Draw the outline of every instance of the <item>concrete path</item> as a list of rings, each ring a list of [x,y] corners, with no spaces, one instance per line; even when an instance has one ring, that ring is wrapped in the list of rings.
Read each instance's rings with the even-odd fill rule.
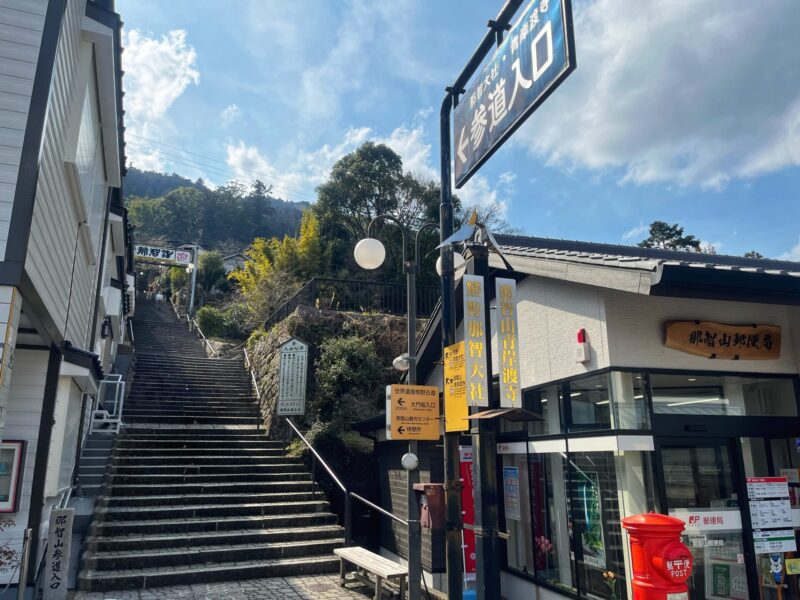
[[[370,588],[349,584],[347,588],[340,588],[338,581],[338,576],[325,575],[319,576],[276,578],[245,580],[237,582],[227,582],[112,592],[77,592],[67,598],[74,600],[304,600],[362,600],[373,597]]]

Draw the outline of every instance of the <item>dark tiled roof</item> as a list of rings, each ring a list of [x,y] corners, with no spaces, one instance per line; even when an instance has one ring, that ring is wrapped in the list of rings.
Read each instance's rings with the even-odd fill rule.
[[[661,266],[676,266],[756,273],[800,277],[800,266],[798,262],[748,258],[736,256],[677,251],[629,246],[511,235],[496,235],[496,239],[505,255],[549,259],[561,261],[654,271]]]

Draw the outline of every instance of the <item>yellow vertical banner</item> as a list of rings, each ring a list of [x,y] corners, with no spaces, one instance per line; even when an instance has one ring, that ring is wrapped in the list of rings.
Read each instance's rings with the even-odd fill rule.
[[[466,370],[465,342],[461,341],[444,348],[444,372],[445,432],[452,432],[469,430],[467,397]]]
[[[522,404],[520,383],[521,383],[519,360],[519,341],[517,317],[516,288],[516,280],[496,277],[497,324],[496,328],[498,343],[500,406],[506,408],[521,408]]]

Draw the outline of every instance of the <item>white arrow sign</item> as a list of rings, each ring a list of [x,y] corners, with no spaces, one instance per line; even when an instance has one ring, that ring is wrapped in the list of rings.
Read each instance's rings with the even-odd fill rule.
[[[466,127],[462,127],[461,133],[460,140],[457,147],[457,155],[463,164],[467,161],[467,157],[463,151],[467,148],[468,144],[468,139],[465,135],[465,131]]]

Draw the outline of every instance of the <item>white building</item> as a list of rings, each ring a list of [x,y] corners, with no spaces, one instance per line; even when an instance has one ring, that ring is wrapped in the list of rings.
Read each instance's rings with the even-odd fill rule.
[[[30,578],[37,572],[51,508],[64,501],[73,484],[76,459],[91,411],[91,401],[104,374],[112,372],[120,346],[128,340],[127,317],[133,310],[133,276],[130,237],[120,189],[124,165],[120,20],[110,0],[0,0],[0,343],[3,347],[0,369],[0,511],[16,524],[2,535],[19,551],[24,528],[33,529]],[[14,566],[0,575],[0,584],[17,577]],[[17,442],[22,442],[23,461],[14,461]]]
[[[500,541],[502,595],[510,600],[529,598],[631,598],[631,557],[621,518],[651,511],[673,515],[688,524],[683,538],[695,558],[688,596],[694,599],[799,598],[800,582],[786,567],[797,556],[800,528],[800,263],[680,252],[516,236],[496,236],[514,272],[492,254],[486,285],[494,297],[494,276],[517,279],[519,383],[523,408],[543,418],[529,423],[498,420],[496,471],[499,529],[509,537]],[[384,416],[356,425],[379,442],[375,450],[388,476],[381,475],[382,505],[402,514],[404,475],[399,464],[402,442],[386,442]],[[419,347],[419,382],[442,387],[440,318],[437,313],[426,329]],[[430,443],[419,457],[424,480],[443,481],[442,445]],[[771,478],[778,497],[766,505],[752,497],[752,478]],[[434,573],[443,571],[444,538],[435,533],[425,539]],[[381,541],[388,556],[404,555],[402,533],[384,529]],[[497,312],[491,309],[494,394],[498,394]],[[615,573],[614,592],[602,574]],[[456,313],[461,320],[461,289],[459,285]],[[472,440],[466,431],[460,443],[468,447]],[[456,339],[464,339],[460,324]]]

